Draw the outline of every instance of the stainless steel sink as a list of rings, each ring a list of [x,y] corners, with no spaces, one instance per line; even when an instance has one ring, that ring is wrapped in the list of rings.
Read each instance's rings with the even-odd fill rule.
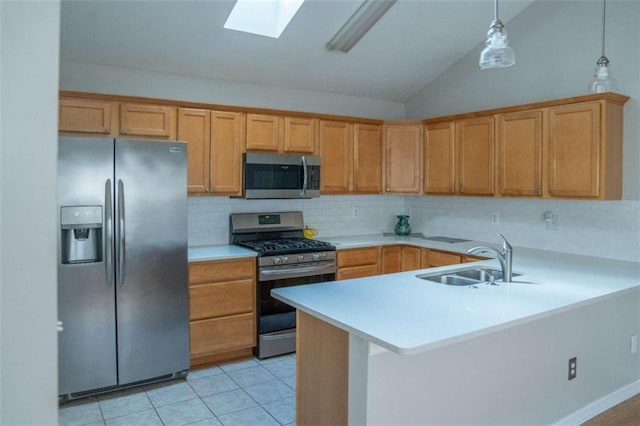
[[[438,283],[449,285],[460,286],[465,286],[479,283],[479,280],[471,279],[455,275],[446,275],[420,276],[417,277],[421,278]]]
[[[461,286],[466,286],[486,282],[492,283],[501,280],[503,277],[502,271],[498,269],[488,268],[481,268],[476,267],[472,268],[460,270],[436,273],[429,273],[416,275],[417,278],[448,285]],[[517,273],[513,273],[513,276],[519,276],[522,274]]]

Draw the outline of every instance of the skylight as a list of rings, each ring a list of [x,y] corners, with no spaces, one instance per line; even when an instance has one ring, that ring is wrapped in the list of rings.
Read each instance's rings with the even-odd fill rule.
[[[224,28],[275,38],[279,38],[282,33],[305,0],[237,0],[237,1],[226,22]]]

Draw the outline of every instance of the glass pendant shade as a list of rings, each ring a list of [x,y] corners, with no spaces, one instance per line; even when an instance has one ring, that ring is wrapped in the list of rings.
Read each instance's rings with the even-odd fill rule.
[[[596,93],[611,92],[617,90],[617,80],[611,75],[611,71],[609,65],[609,60],[603,55],[598,61],[595,68],[593,78],[590,85],[590,92]]]
[[[501,21],[497,19],[493,21],[487,34],[486,46],[480,56],[479,65],[482,70],[487,69],[508,67],[515,64],[515,57],[513,49],[508,44],[507,33]]]

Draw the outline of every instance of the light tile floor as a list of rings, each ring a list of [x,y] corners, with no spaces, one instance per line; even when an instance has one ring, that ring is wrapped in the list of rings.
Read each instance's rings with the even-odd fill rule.
[[[232,426],[248,425],[255,426],[295,425],[295,354],[261,360],[251,359],[191,370],[186,379],[176,380],[84,399],[61,405],[59,409],[59,425],[70,426],[93,425],[133,425],[137,426],[150,425],[179,426],[183,425]]]

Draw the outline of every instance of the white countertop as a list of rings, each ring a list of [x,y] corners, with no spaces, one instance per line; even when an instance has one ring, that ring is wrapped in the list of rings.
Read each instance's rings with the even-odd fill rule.
[[[188,247],[188,251],[187,255],[188,261],[195,261],[218,260],[245,257],[257,257],[257,252],[239,246],[231,245],[221,245],[217,246],[200,246]]]
[[[327,238],[319,238],[320,240],[328,242],[336,246],[337,250],[352,248],[371,246],[395,244],[408,244],[423,247],[463,253],[469,248],[479,244],[478,242],[458,243],[452,244],[426,240],[422,238],[411,237],[385,236],[381,233],[378,234],[355,236]],[[188,248],[188,261],[218,260],[241,257],[257,257],[256,252],[239,246],[231,245],[210,245],[206,246],[193,246]]]
[[[492,332],[594,302],[600,298],[625,291],[640,299],[637,290],[640,285],[640,263],[622,261],[515,247],[513,267],[521,276],[515,277],[513,283],[495,285],[479,284],[475,288],[468,286],[449,286],[419,279],[415,276],[428,271],[422,270],[310,285],[281,288],[273,291],[275,297],[299,309],[351,333],[399,354],[414,354]],[[328,240],[338,243],[337,248],[343,248],[381,244],[372,235],[368,244],[365,237]],[[428,272],[463,269],[473,265],[485,265],[500,268],[496,259],[479,262],[429,269]],[[475,243],[428,243],[424,246],[462,252]],[[409,244],[423,246],[422,244],[402,240]]]

